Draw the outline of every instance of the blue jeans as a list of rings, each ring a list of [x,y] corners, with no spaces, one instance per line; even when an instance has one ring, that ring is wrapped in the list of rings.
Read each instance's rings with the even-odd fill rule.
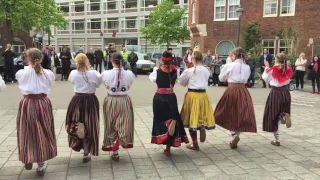
[[[255,86],[254,85],[255,78],[254,80],[255,76],[255,70],[251,70],[251,73],[249,77],[249,82],[251,86]]]
[[[130,63],[132,73],[133,72],[137,77],[137,73],[136,64]]]

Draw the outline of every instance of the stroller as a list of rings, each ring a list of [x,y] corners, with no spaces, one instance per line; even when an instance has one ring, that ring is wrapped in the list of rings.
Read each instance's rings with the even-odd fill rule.
[[[290,84],[288,86],[290,87],[288,87],[290,91],[294,91],[296,88],[296,84],[295,86],[296,83],[295,78],[291,78],[290,80]]]

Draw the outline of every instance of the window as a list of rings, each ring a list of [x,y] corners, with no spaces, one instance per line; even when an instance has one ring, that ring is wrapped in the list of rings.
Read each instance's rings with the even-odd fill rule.
[[[278,0],[264,0],[264,12],[263,16],[272,17],[278,16],[277,15],[277,10],[278,4]]]
[[[72,23],[72,30],[84,30],[85,24],[84,20],[82,19],[80,20],[73,20]]]
[[[195,23],[196,9],[196,5],[194,2],[192,5],[192,23]]]
[[[105,26],[106,29],[119,29],[119,18],[108,18],[107,20],[107,24]]]
[[[100,9],[100,0],[90,0],[89,8],[88,6],[89,11],[99,11]]]
[[[127,17],[125,18],[126,24],[126,28],[136,28],[136,17]]]
[[[173,0],[174,4],[180,4],[179,1],[180,0]]]
[[[146,27],[149,23],[149,16],[145,16],[145,25]]]
[[[137,0],[126,0],[125,3],[125,8],[137,8]]]
[[[141,0],[141,7],[152,7],[157,6],[158,2],[158,0]]]
[[[295,0],[281,0],[281,15],[285,16],[288,15],[286,16],[294,15],[295,11]]]
[[[184,0],[184,4],[188,4],[188,0]]]
[[[219,54],[220,56],[223,55],[229,55],[229,51],[230,53],[234,48],[234,44],[229,41],[221,41],[216,47],[216,54]]]
[[[90,19],[92,20],[88,20],[87,25],[87,29],[101,29],[101,19]]]
[[[107,6],[106,10],[113,10],[118,9],[117,6],[117,2],[115,1],[109,1],[107,2]]]
[[[225,20],[225,9],[226,1],[224,0],[215,0],[214,3],[215,8],[214,9],[215,13],[214,14],[214,20]]]
[[[84,2],[79,1],[81,2],[74,2],[74,11],[77,12],[84,12]]]
[[[20,38],[19,37],[15,37],[13,38],[13,42],[12,46],[13,52],[18,53],[22,53],[24,51],[25,45],[24,41]]]
[[[267,49],[270,55],[271,54],[275,54],[275,40],[271,39],[273,40],[264,40],[262,41],[263,47],[263,49]]]
[[[186,26],[184,25],[188,26],[189,25],[188,22],[188,15],[189,17],[188,13],[186,14],[185,15],[182,20],[182,26]]]
[[[278,48],[279,46],[279,51],[277,52],[281,52],[284,51],[286,53],[291,53],[292,51],[293,44],[291,43],[294,41],[290,40],[286,40],[282,39],[280,41],[279,39],[279,44]]]
[[[229,0],[228,3],[228,11],[229,11],[228,15],[228,19],[238,19],[238,15],[236,11],[240,4],[240,0]]]
[[[61,3],[60,6],[60,10],[64,12],[65,13],[69,13],[69,3]]]

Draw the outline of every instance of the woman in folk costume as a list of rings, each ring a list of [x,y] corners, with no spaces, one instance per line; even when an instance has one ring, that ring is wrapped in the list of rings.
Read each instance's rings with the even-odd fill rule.
[[[199,150],[199,147],[197,139],[197,130],[200,130],[200,141],[204,142],[206,138],[206,129],[210,130],[215,128],[215,122],[211,102],[206,90],[208,86],[208,81],[210,74],[209,67],[205,67],[203,64],[203,60],[202,55],[198,50],[193,53],[193,60],[194,68],[187,68],[181,75],[178,79],[178,82],[183,86],[188,88],[188,92],[186,93],[181,115],[182,120],[185,126],[189,128],[190,135],[192,139],[193,143],[187,145],[187,148],[193,150]]]
[[[95,95],[96,89],[100,86],[101,82],[101,76],[96,70],[91,70],[89,61],[86,55],[81,53],[76,56],[75,61],[77,69],[72,71],[69,76],[69,80],[73,85],[75,94],[70,103],[68,108],[65,125],[68,135],[69,147],[76,151],[84,150],[83,163],[88,163],[91,159],[91,154],[98,157],[99,151],[99,101]]]
[[[233,59],[236,59],[231,63],[227,64],[222,68],[218,79],[222,82],[228,82],[228,87],[217,105],[214,113],[217,124],[222,127],[229,130],[233,138],[233,139],[230,143],[230,148],[233,149],[237,148],[237,145],[240,140],[240,132],[251,132],[255,133],[257,132],[255,115],[254,111],[253,104],[251,97],[248,91],[245,86],[249,78],[251,71],[249,66],[245,64],[244,60],[245,56],[244,50],[240,47],[233,49]]]
[[[162,144],[167,146],[164,152],[167,156],[171,156],[170,150],[170,146],[177,147],[181,146],[181,143],[187,143],[189,142],[180,117],[177,100],[176,96],[173,90],[176,81],[179,74],[179,70],[172,64],[173,62],[172,54],[168,52],[164,52],[161,58],[163,62],[163,65],[159,67],[159,62],[157,61],[156,66],[153,71],[149,77],[151,81],[157,84],[157,90],[153,100],[153,123],[152,136],[151,143],[156,144]]]
[[[27,170],[31,170],[34,162],[38,163],[37,173],[40,177],[44,175],[45,167],[45,161],[53,158],[57,156],[57,149],[53,115],[51,102],[47,95],[50,91],[50,87],[54,84],[55,77],[53,72],[42,68],[41,63],[42,55],[41,51],[35,48],[31,48],[26,51],[26,59],[28,62],[29,66],[25,66],[25,69],[19,70],[16,74],[16,78],[19,84],[19,87],[24,97],[20,103],[17,118],[17,130],[18,146],[19,160],[23,162]]]
[[[279,123],[286,124],[287,128],[291,127],[290,111],[291,109],[291,98],[290,93],[287,86],[290,82],[290,79],[293,73],[292,67],[287,67],[287,56],[283,53],[281,53],[276,56],[275,63],[274,67],[269,67],[269,63],[265,60],[265,70],[262,76],[262,78],[272,86],[272,88],[268,97],[265,108],[263,120],[263,131],[272,132],[274,133],[275,140],[270,143],[275,146],[280,146],[279,135]]]
[[[130,70],[124,70],[123,65],[122,67],[124,61],[122,56],[118,53],[114,53],[111,58],[113,69],[106,71],[102,73],[102,80],[106,88],[108,95],[104,101],[103,110],[105,127],[104,132],[104,137],[102,151],[113,151],[113,154],[111,158],[114,162],[119,162],[119,157],[118,150],[120,145],[124,148],[133,148],[134,132],[134,115],[132,103],[130,96],[128,94],[130,88],[133,83],[135,76]]]

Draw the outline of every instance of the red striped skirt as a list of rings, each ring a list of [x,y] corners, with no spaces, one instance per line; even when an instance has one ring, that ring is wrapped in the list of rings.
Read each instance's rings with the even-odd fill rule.
[[[217,105],[214,113],[215,119],[217,124],[222,127],[231,131],[242,132],[257,132],[256,122],[253,104],[250,94],[246,88],[245,89],[245,84],[234,84],[230,83]]]
[[[68,140],[69,146],[75,151],[79,151],[85,147],[90,151],[88,152],[95,156],[98,156],[99,152],[99,102],[95,94],[76,93],[72,99],[69,105],[66,118],[65,127],[67,131],[68,135]],[[79,123],[84,123],[84,129],[85,135],[84,139],[80,139],[77,134],[77,130]]]
[[[57,149],[55,132],[53,115],[51,102],[47,95],[43,94],[36,94],[34,95],[24,95],[24,98],[21,100],[17,116],[17,132],[18,146],[19,160],[25,163],[43,162],[47,160],[51,159],[57,156]]]
[[[287,85],[282,87],[272,87],[272,88],[268,97],[265,108],[263,120],[263,131],[272,132],[277,131],[278,129],[279,117],[282,112],[290,114],[291,110],[291,96],[289,90],[287,89]]]

